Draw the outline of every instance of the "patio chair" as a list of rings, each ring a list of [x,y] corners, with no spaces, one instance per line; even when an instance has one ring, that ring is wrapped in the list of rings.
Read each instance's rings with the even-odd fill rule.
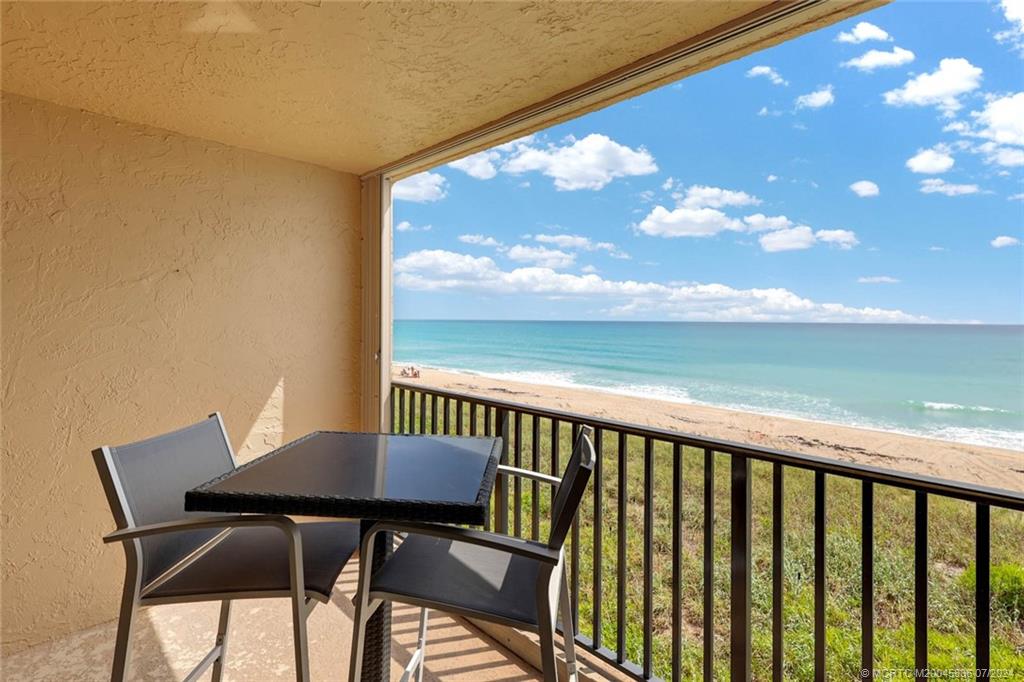
[[[382,522],[375,524],[364,537],[360,556],[371,557],[376,539],[382,531],[406,534],[402,543],[376,572],[371,572],[368,560],[361,562],[353,630],[349,682],[359,681],[367,621],[383,602],[399,602],[421,607],[418,646],[407,665],[403,681],[414,676],[421,682],[425,660],[427,609],[434,609],[539,633],[544,681],[557,682],[554,634],[559,607],[563,629],[563,640],[569,680],[577,680],[572,611],[565,568],[564,544],[592,473],[595,459],[591,427],[582,428],[562,478],[502,465],[498,467],[498,475],[516,476],[544,483],[556,488],[547,543],[524,540],[504,535],[438,524]]]
[[[188,602],[221,601],[215,645],[185,680],[195,680],[212,665],[212,679],[217,682],[223,675],[228,647],[228,631],[232,600],[251,598],[287,597],[292,600],[292,616],[297,680],[309,680],[306,620],[316,603],[328,601],[340,572],[358,546],[358,524],[342,522],[298,523],[283,515],[223,515],[183,512],[185,491],[235,469],[235,460],[220,414],[216,413],[200,423],[164,435],[122,446],[100,448],[92,452],[118,530],[102,538],[106,543],[121,542],[125,550],[126,569],[111,677],[116,682],[126,679],[129,667],[132,634],[137,612],[141,606]]]

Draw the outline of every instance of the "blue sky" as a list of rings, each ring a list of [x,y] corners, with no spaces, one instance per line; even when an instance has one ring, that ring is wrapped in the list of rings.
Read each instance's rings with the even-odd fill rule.
[[[1024,0],[995,3],[896,3],[538,133],[400,182],[394,190],[395,318],[933,322],[1023,323],[1024,312]]]

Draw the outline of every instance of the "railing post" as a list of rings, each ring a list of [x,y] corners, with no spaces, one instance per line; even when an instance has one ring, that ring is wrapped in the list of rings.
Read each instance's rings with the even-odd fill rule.
[[[508,481],[506,476],[499,475],[496,480],[495,525],[496,532],[503,534],[508,534]],[[509,423],[508,412],[502,408],[497,408],[496,413],[498,429],[502,442],[500,460],[501,464],[508,465],[509,441]]]
[[[731,681],[747,681],[752,679],[751,656],[751,461],[745,456],[731,454],[731,616],[730,620],[731,640],[730,656],[731,662]]]

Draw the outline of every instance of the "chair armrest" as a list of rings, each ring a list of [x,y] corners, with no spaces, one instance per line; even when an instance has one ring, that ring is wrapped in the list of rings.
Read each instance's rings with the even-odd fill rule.
[[[172,521],[121,529],[104,536],[102,541],[109,543],[130,540],[154,535],[207,528],[226,528],[256,526],[272,526],[280,528],[290,539],[295,540],[300,538],[297,525],[291,518],[281,515],[217,515]]]
[[[380,532],[387,531],[416,534],[454,540],[485,547],[536,560],[546,564],[557,565],[561,558],[561,551],[536,543],[529,542],[504,535],[440,524],[392,522],[378,522],[366,534],[363,543],[365,549],[370,550],[375,535]]]
[[[513,476],[532,480],[547,484],[557,489],[561,483],[561,479],[554,476],[519,468],[503,465],[499,465],[497,471],[499,475]]]

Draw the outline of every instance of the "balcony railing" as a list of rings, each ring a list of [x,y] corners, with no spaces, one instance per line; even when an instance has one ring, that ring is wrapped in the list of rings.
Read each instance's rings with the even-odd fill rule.
[[[726,441],[395,381],[390,394],[391,432],[399,433],[494,435],[503,437],[503,462],[560,475],[560,461],[583,423],[594,427],[597,458],[590,502],[575,523],[568,551],[577,643],[605,662],[636,679],[726,676],[734,680],[784,679],[787,634],[800,609],[784,610],[787,581],[804,578],[799,564],[788,566],[787,546],[798,543],[797,534],[787,534],[786,518],[809,508],[813,581],[813,644],[788,655],[806,658],[815,680],[826,680],[831,647],[826,644],[828,587],[826,568],[829,492],[832,487],[860,501],[860,514],[841,512],[834,520],[859,525],[860,556],[839,557],[859,578],[860,670],[847,672],[854,677],[876,676],[876,607],[896,596],[876,597],[876,536],[890,539],[899,521],[890,514],[876,519],[876,496],[903,493],[912,513],[912,565],[897,565],[897,572],[913,575],[913,675],[922,677],[929,666],[929,506],[973,505],[974,529],[974,674],[987,678],[991,667],[990,565],[993,516],[1009,531],[1024,534],[1024,494]],[[549,499],[536,487],[498,477],[493,502],[493,529],[521,537],[542,538]],[[684,621],[684,571],[699,572],[699,596],[688,610],[701,613],[700,645],[690,647]],[[812,498],[786,507],[786,480],[797,475]],[[770,614],[754,612],[752,584],[755,573],[763,592],[770,591]],[[728,629],[716,642],[716,620],[727,601]],[[716,517],[728,516],[728,535],[715,533]],[[857,579],[835,570],[835,581]],[[728,556],[728,562],[715,563],[716,554]],[[753,496],[756,487],[771,494]],[[633,550],[640,543],[639,566]]]

